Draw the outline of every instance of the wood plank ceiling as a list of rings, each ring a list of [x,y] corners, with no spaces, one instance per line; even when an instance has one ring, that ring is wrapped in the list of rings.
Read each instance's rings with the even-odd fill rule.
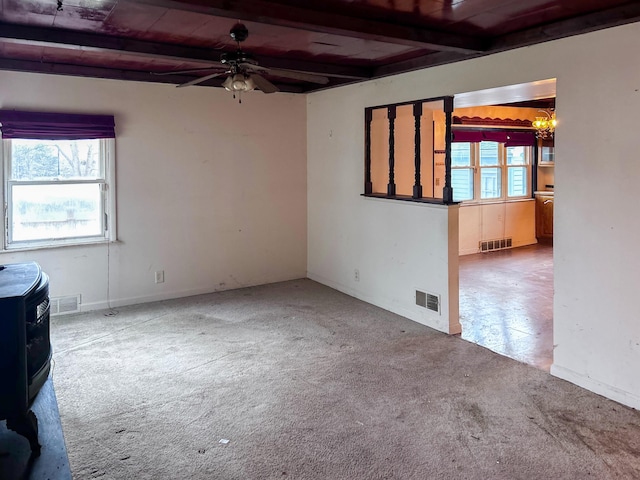
[[[260,72],[282,91],[304,92],[457,61],[640,20],[640,2],[632,0],[305,0],[74,0],[0,0],[0,69],[20,71],[180,84],[210,73],[221,72],[219,76],[200,85],[219,87],[225,78],[220,56],[222,52],[235,52],[236,45],[229,35],[230,28],[239,20],[247,26],[250,35],[242,45],[243,51],[250,52],[262,67],[317,74],[329,78],[328,85],[278,75],[277,70]],[[211,71],[162,75],[155,74],[210,67]]]

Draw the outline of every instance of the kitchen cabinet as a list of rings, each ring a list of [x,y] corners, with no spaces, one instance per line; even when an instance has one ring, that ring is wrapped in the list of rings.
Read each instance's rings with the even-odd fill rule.
[[[539,165],[548,165],[550,166],[555,164],[555,154],[554,143],[553,139],[548,139],[542,140],[542,138],[539,142]]]
[[[539,241],[552,241],[553,237],[554,196],[552,192],[540,192],[536,194],[536,236]]]

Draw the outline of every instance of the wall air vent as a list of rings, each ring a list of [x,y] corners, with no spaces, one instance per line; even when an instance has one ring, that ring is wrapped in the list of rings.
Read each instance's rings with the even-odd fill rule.
[[[479,242],[480,252],[487,252],[491,251],[507,249],[512,248],[512,238],[505,238],[501,239],[483,241]]]
[[[79,306],[81,303],[81,298],[79,294],[75,296],[71,296],[59,297],[50,298],[50,315],[56,315],[79,312]]]
[[[427,309],[438,313],[440,312],[440,301],[439,296],[431,294],[427,294]]]
[[[440,296],[416,290],[415,295],[416,301],[416,305],[427,308],[427,309],[435,312],[440,313]]]
[[[427,304],[427,293],[416,290],[415,296],[416,300],[416,305],[426,308]]]

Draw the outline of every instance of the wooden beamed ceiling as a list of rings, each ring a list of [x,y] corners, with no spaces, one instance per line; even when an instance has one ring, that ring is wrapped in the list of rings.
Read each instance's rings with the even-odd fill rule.
[[[350,16],[339,13],[335,10],[309,9],[310,2],[300,2],[302,5],[253,0],[245,1],[210,0],[133,0],[137,3],[164,7],[170,9],[193,12],[208,15],[302,30],[336,35],[366,40],[372,40],[439,51],[452,51],[464,53],[473,53],[486,50],[483,40],[469,36],[399,24],[383,20]]]
[[[63,0],[62,10],[56,10],[57,0],[0,0],[0,69],[21,71],[180,84],[197,78],[199,73],[155,74],[203,68],[223,68],[219,58],[222,53],[235,51],[236,45],[229,37],[229,30],[236,21],[246,23],[250,36],[241,46],[264,67],[322,75],[330,79],[328,85],[264,73],[281,91],[305,92],[458,61],[640,20],[640,3],[635,0],[439,0],[310,0],[303,2],[288,0],[269,1],[263,0]],[[202,84],[209,86],[221,86],[222,76]]]

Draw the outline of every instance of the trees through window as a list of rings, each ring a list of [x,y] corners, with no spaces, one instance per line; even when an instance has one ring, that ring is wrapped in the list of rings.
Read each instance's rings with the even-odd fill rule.
[[[0,158],[0,193],[4,201],[3,237],[0,250],[38,248],[115,240],[115,121],[112,115],[69,114],[65,113],[9,110],[1,109],[0,114],[0,129],[2,136],[2,146]]]
[[[11,139],[5,141],[4,155],[5,171],[6,230],[5,237],[7,247],[51,245],[76,241],[104,240],[108,238],[110,206],[108,192],[110,144],[114,141],[103,139],[57,140]]]

